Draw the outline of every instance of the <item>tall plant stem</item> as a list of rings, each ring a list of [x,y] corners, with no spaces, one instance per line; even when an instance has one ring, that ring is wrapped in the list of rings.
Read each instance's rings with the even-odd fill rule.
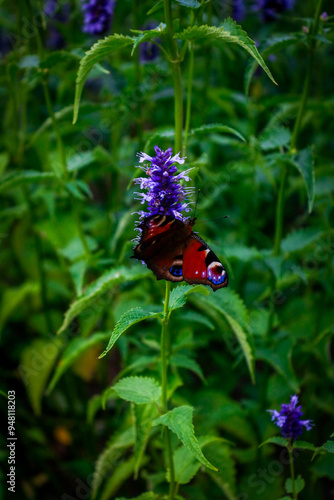
[[[295,154],[299,135],[302,121],[309,95],[310,86],[313,69],[316,41],[315,37],[318,33],[320,14],[321,12],[322,0],[318,0],[312,26],[309,50],[306,76],[297,115],[292,134],[289,150],[290,154]],[[284,165],[283,167],[280,184],[276,209],[276,220],[274,244],[274,255],[279,255],[281,250],[282,231],[285,187],[288,174],[287,167]]]
[[[288,449],[289,454],[290,472],[292,488],[292,498],[295,500],[297,500],[297,495],[295,479],[294,465],[293,452],[293,444],[290,442],[287,447]]]
[[[194,70],[194,48],[192,42],[189,45],[189,55],[190,53],[189,62],[188,74],[187,93],[186,118],[185,131],[184,137],[183,152],[183,156],[185,156],[187,147],[187,141],[190,127],[191,115],[192,91],[193,80]]]
[[[165,19],[167,30],[167,35],[171,57],[170,62],[172,65],[174,92],[174,110],[175,132],[175,152],[182,152],[182,140],[183,118],[182,84],[181,77],[180,57],[176,41],[174,38],[174,29],[172,21],[171,0],[164,0],[164,7]]]
[[[162,394],[162,409],[165,414],[168,410],[168,389],[167,376],[169,359],[170,343],[168,326],[169,316],[169,308],[170,286],[171,286],[170,282],[166,281],[166,285],[164,307],[164,315],[162,323],[161,340],[161,372]],[[169,500],[174,500],[175,484],[175,474],[170,430],[166,428],[164,429],[166,446],[167,457],[170,475]]]

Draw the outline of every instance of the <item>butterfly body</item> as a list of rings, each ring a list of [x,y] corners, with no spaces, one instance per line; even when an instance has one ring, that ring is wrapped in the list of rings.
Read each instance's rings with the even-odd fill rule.
[[[228,275],[222,264],[214,253],[208,246],[192,229],[196,219],[188,219],[185,223],[170,216],[156,215],[145,218],[139,227],[142,231],[139,244],[134,249],[134,258],[145,262],[148,268],[152,270],[158,280],[163,279],[174,282],[185,281],[190,284],[202,284],[210,286],[214,291],[228,285]]]

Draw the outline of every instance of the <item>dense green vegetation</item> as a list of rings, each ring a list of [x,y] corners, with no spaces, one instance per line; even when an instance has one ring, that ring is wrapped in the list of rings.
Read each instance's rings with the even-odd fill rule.
[[[94,35],[86,13],[84,32],[81,1],[21,1],[0,3],[1,89],[2,124],[0,161],[1,325],[1,411],[7,415],[8,391],[15,391],[15,495],[30,500],[134,499],[249,500],[334,498],[334,378],[333,357],[334,170],[333,23],[330,0],[298,0],[288,8],[272,12],[262,0],[251,2],[207,0],[116,1],[110,24]],[[229,275],[229,286],[213,292],[208,286],[158,282],[152,272],[132,257],[139,204],[133,179],[142,175],[136,154],[141,151],[152,156],[156,145],[187,157],[179,172],[191,168],[189,185],[200,191],[194,228],[220,258]],[[312,419],[314,426],[295,441],[284,438],[266,410],[279,408],[297,393],[306,419]],[[1,436],[2,498],[7,496],[9,467],[6,432]],[[295,481],[291,477],[289,453],[293,458]]]

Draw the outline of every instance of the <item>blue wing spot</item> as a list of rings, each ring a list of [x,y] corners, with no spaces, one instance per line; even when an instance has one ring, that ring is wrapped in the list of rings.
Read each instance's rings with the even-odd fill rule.
[[[226,276],[226,270],[222,270],[220,275],[215,272],[209,271],[208,274],[208,278],[213,284],[218,285],[225,282],[227,274]],[[218,273],[220,270],[219,268]]]
[[[182,266],[178,265],[173,265],[169,270],[169,271],[173,276],[178,277],[182,276]]]

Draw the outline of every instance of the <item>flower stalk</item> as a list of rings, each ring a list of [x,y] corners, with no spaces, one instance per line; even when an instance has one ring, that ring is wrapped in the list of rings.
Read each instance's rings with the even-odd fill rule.
[[[168,325],[169,317],[169,302],[171,283],[166,281],[164,308],[164,315],[162,323],[161,340],[161,372],[162,394],[162,409],[165,414],[168,410],[168,368],[170,353],[170,342]],[[166,446],[167,460],[170,473],[169,499],[174,500],[175,484],[175,477],[173,453],[170,430],[166,427],[164,430]]]
[[[293,449],[293,442],[294,441],[290,440],[288,445],[287,448],[289,455],[290,472],[292,489],[292,495],[293,500],[297,500],[297,494],[295,478],[294,466]]]

